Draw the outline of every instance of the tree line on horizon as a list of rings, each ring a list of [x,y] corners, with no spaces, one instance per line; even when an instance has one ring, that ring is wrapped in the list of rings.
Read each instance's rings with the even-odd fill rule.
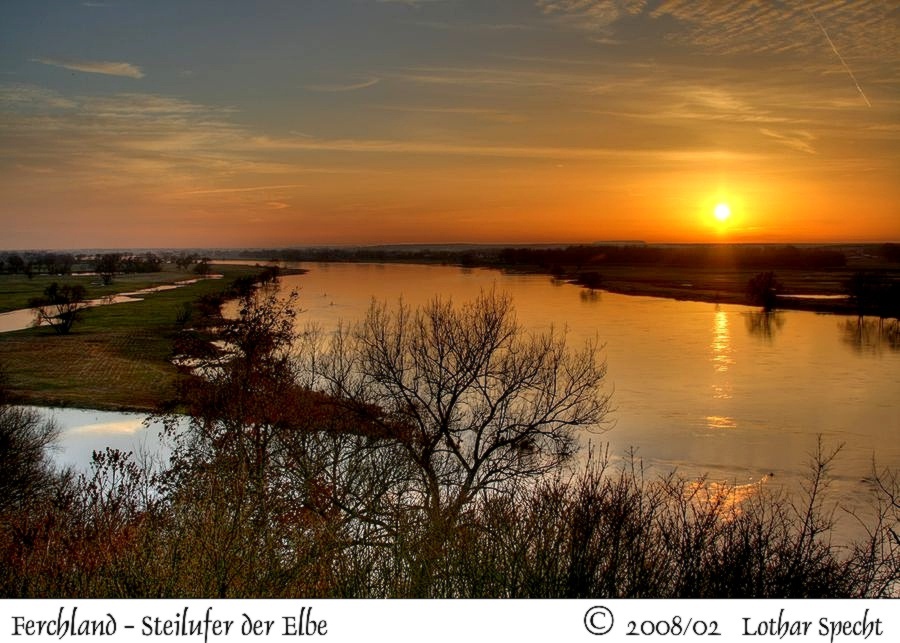
[[[713,245],[679,246],[629,245],[614,245],[610,246],[576,246],[560,249],[510,248],[499,251],[499,262],[506,265],[555,266],[574,266],[578,269],[588,266],[645,266],[652,265],[682,268],[787,269],[819,270],[844,267],[847,263],[847,256],[840,249],[818,248],[802,248],[790,245],[782,246],[733,246]]]
[[[148,273],[161,271],[165,263],[170,263],[183,270],[209,259],[196,253],[176,252],[122,252],[82,253],[34,251],[21,253],[13,252],[0,252],[0,272],[12,275],[22,274],[30,279],[39,274],[53,276],[70,276],[74,271],[95,272],[102,276],[120,274]]]
[[[464,265],[517,266],[551,270],[555,267],[574,266],[578,269],[590,266],[652,266],[690,268],[731,268],[752,270],[775,269],[825,270],[845,267],[848,262],[847,248],[839,246],[799,246],[787,244],[698,244],[694,245],[634,244],[591,244],[554,247],[516,246],[500,247],[491,246],[457,249],[442,247],[356,247],[352,248],[326,247],[267,249],[250,249],[239,251],[238,256],[250,259],[266,258],[276,261],[410,261],[457,263]],[[872,256],[890,263],[900,263],[900,243],[871,244]]]

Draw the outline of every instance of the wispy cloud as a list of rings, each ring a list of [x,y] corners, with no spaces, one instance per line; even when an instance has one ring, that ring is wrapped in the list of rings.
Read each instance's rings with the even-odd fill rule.
[[[758,155],[714,149],[649,149],[637,150],[625,148],[575,147],[531,145],[495,145],[484,143],[464,143],[430,140],[350,139],[281,139],[266,137],[253,137],[251,146],[260,150],[331,151],[336,152],[489,157],[524,159],[566,160],[631,159],[639,162],[649,160],[668,162],[743,160],[759,159]]]
[[[681,29],[671,34],[672,39],[726,53],[750,53],[829,52],[813,14],[829,29],[845,54],[870,58],[889,54],[895,56],[899,50],[896,18],[891,17],[892,10],[887,2],[836,2],[832,0],[787,0],[783,2],[759,2],[723,3],[716,0],[665,0],[649,13],[653,17],[670,16],[680,23]]]
[[[272,174],[284,165],[270,159],[260,160],[243,157],[229,148],[244,136],[241,128],[227,119],[230,110],[201,105],[169,97],[135,93],[103,96],[64,96],[47,89],[30,86],[0,87],[0,105],[3,109],[0,125],[0,146],[16,152],[10,159],[27,165],[54,168],[61,180],[87,187],[93,185],[151,186],[186,178],[258,173]]]
[[[470,117],[494,122],[513,123],[519,123],[528,120],[525,116],[505,110],[488,108],[466,107],[443,107],[382,105],[375,108],[382,110],[409,113],[459,116]]]
[[[777,132],[768,128],[760,128],[760,133],[792,149],[809,154],[815,154],[816,150],[812,147],[812,141],[816,138],[810,133],[805,131]]]
[[[498,67],[415,67],[392,73],[391,78],[407,82],[423,84],[479,87],[537,89],[549,89],[584,92],[592,92],[610,82],[608,76],[601,79],[595,73],[565,73],[553,70],[534,68],[523,69]]]
[[[0,87],[0,104],[13,109],[17,106],[38,107],[49,109],[71,109],[77,107],[78,103],[50,90],[29,85],[9,85]]]
[[[169,117],[182,117],[188,115],[196,115],[208,118],[234,112],[233,108],[219,106],[215,107],[200,104],[176,98],[144,93],[120,93],[109,96],[99,96],[87,98],[83,102],[84,106],[90,109],[93,114],[121,117],[146,116]]]
[[[180,193],[180,195],[200,195],[217,194],[236,193],[262,191],[273,191],[297,188],[305,187],[305,184],[283,184],[279,185],[268,185],[234,188],[225,188],[209,189],[193,190]]]
[[[43,64],[81,72],[126,77],[137,79],[144,77],[144,74],[140,67],[126,62],[98,61],[68,60],[49,58],[33,58],[32,61]]]
[[[537,6],[546,14],[559,16],[568,22],[580,28],[592,30],[601,30],[605,29],[625,16],[638,14],[643,11],[647,3],[646,0],[537,0]]]
[[[306,186],[296,179],[303,174],[340,175],[361,172],[360,168],[324,163],[308,163],[302,158],[282,158],[258,152],[251,143],[254,133],[233,119],[234,108],[200,104],[177,98],[149,94],[127,93],[98,96],[64,96],[46,88],[24,85],[0,85],[0,175],[39,168],[60,183],[60,189],[92,189],[121,187],[150,198],[196,196],[261,195],[260,202],[280,199],[279,190],[301,189]]]
[[[447,31],[482,32],[496,33],[499,32],[517,32],[534,30],[535,26],[519,23],[485,23],[450,21],[434,21],[416,20],[409,23],[417,26]]]
[[[872,60],[896,60],[900,52],[900,37],[895,7],[889,2],[851,2],[831,0],[783,0],[779,2],[750,1],[737,3],[727,3],[720,0],[662,0],[652,3],[642,0],[535,0],[536,5],[546,14],[579,29],[602,32],[601,42],[624,44],[625,40],[609,37],[620,21],[627,17],[640,15],[650,19],[669,18],[675,21],[665,36],[667,41],[724,53],[764,53],[779,54],[824,52],[823,47],[840,50],[844,56]],[[829,34],[827,44],[821,35],[826,28]]]
[[[321,92],[345,92],[354,91],[371,87],[379,83],[382,80],[379,78],[372,78],[367,80],[355,83],[347,84],[317,84],[305,85],[304,88],[310,91]]]
[[[412,7],[420,7],[429,4],[446,1],[444,0],[375,0],[380,4],[397,4],[404,5]]]

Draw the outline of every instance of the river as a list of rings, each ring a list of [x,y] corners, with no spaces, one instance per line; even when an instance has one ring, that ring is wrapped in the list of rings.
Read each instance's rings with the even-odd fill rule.
[[[425,265],[336,263],[332,264],[295,264],[309,272],[282,278],[283,290],[299,289],[302,310],[297,323],[315,323],[326,329],[359,319],[374,299],[418,305],[437,295],[461,301],[473,298],[482,289],[496,288],[512,295],[520,323],[529,329],[567,328],[569,341],[575,346],[592,337],[601,341],[608,369],[604,390],[613,396],[612,428],[600,434],[584,434],[584,441],[606,446],[617,459],[633,448],[646,466],[655,471],[678,470],[688,476],[744,485],[764,481],[797,489],[820,435],[827,449],[842,447],[833,469],[833,495],[853,507],[864,502],[874,462],[879,468],[900,469],[900,345],[872,320],[860,326],[855,318],[787,310],[767,316],[747,307],[592,292],[539,275],[512,275],[490,270]],[[120,442],[152,443],[157,430],[116,414],[95,414],[74,422],[62,411],[58,419],[65,428],[60,459],[75,464],[110,435]]]

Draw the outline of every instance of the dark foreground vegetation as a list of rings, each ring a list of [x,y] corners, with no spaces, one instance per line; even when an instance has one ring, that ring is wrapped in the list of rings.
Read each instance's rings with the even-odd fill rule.
[[[195,376],[187,378],[175,408],[186,413],[165,415],[173,457],[164,464],[113,451],[96,454],[90,474],[53,470],[47,454],[55,430],[33,413],[0,400],[0,589],[3,596],[124,597],[591,597],[842,597],[897,595],[900,578],[900,501],[896,471],[872,475],[872,512],[864,517],[868,537],[850,545],[831,541],[833,510],[826,491],[831,452],[814,454],[806,489],[791,497],[760,485],[748,492],[677,478],[647,479],[635,458],[615,465],[601,452],[576,463],[576,430],[601,431],[610,403],[601,386],[605,370],[594,345],[572,350],[558,334],[529,335],[516,325],[510,300],[491,292],[458,309],[439,300],[420,310],[374,305],[363,322],[328,335],[295,329],[296,296],[279,301],[270,289],[246,290],[238,320],[218,322],[227,349],[196,349]]]

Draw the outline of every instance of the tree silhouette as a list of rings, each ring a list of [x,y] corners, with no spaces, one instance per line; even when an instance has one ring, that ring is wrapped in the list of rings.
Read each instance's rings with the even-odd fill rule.
[[[68,334],[75,322],[79,320],[81,311],[87,306],[85,301],[86,291],[82,284],[60,286],[57,282],[53,282],[46,288],[42,297],[30,299],[29,306],[35,310],[35,325],[48,324],[59,334]]]
[[[534,335],[526,333],[516,321],[510,297],[489,292],[458,308],[440,298],[415,311],[402,304],[392,311],[386,305],[373,303],[364,321],[354,329],[343,328],[334,336],[330,352],[323,358],[320,376],[328,383],[327,392],[344,403],[369,425],[380,429],[389,449],[402,453],[414,477],[399,497],[407,498],[403,519],[420,523],[421,540],[414,549],[412,594],[426,596],[431,589],[432,563],[441,557],[445,544],[473,503],[503,489],[512,490],[559,468],[577,449],[575,430],[579,427],[598,427],[607,415],[609,398],[599,390],[606,371],[593,343],[576,353],[568,350],[564,336],[555,331]]]
[[[108,285],[112,283],[114,275],[120,271],[122,256],[117,253],[107,253],[99,256],[95,263],[95,270],[101,278],[104,285]]]
[[[783,289],[782,283],[777,279],[775,273],[771,271],[759,273],[749,280],[747,285],[746,292],[749,302],[753,305],[761,306],[765,312],[774,310],[777,305],[777,299],[779,294]]]

